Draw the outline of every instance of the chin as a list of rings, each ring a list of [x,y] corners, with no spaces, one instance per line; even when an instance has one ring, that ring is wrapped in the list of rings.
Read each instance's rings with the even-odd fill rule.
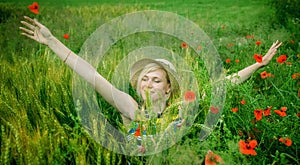
[[[156,96],[150,96],[151,101],[150,99],[151,102],[156,102],[160,100],[164,100],[160,97]],[[146,97],[143,97],[143,100],[146,101]]]

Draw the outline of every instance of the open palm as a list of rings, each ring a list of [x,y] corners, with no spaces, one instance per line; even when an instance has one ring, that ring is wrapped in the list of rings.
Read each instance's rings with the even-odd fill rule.
[[[21,34],[38,42],[44,44],[48,45],[48,42],[52,36],[52,35],[48,28],[47,28],[36,20],[26,16],[23,17],[27,20],[25,21],[21,21],[21,23],[27,28],[21,27],[19,28],[23,31]]]
[[[280,42],[277,40],[270,48],[266,54],[263,58],[262,62],[262,66],[263,64],[264,66],[268,64],[276,53],[278,48],[281,46],[282,42]]]

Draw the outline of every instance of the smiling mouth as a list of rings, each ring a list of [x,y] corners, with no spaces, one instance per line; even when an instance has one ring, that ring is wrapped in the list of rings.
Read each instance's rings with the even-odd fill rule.
[[[150,90],[146,90],[148,89],[144,90],[143,90],[145,94],[149,93],[147,94],[151,93],[154,93],[156,91]]]

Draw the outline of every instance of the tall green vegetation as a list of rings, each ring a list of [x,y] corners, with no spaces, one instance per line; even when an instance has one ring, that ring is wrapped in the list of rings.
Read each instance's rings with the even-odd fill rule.
[[[0,3],[0,69],[0,123],[1,127],[0,140],[0,164],[159,164],[200,164],[204,161],[207,151],[211,150],[222,157],[226,164],[299,164],[299,114],[300,104],[299,95],[300,67],[299,46],[299,40],[294,36],[298,31],[294,28],[275,26],[271,20],[274,11],[261,1],[253,1],[245,6],[244,2],[223,0],[218,2],[208,1],[204,3],[193,1],[183,3],[179,1],[172,2],[136,3],[125,4],[117,3],[95,4],[88,6],[50,6],[42,6],[40,15],[34,15],[29,12],[26,5],[13,5],[9,3]],[[200,110],[192,127],[179,143],[164,151],[155,155],[140,157],[133,157],[121,155],[108,150],[97,143],[87,134],[81,124],[76,112],[75,103],[72,96],[72,78],[74,73],[46,47],[21,36],[18,28],[24,14],[36,17],[51,30],[53,34],[78,54],[81,46],[93,31],[102,24],[120,15],[144,9],[155,9],[172,11],[184,16],[198,24],[211,38],[219,52],[227,73],[231,74],[255,62],[252,54],[264,54],[276,39],[283,41],[283,46],[279,49],[278,53],[267,67],[259,69],[248,81],[238,86],[228,84],[225,107],[221,119],[212,134],[204,141],[198,141],[199,133],[202,128],[203,118],[208,112],[209,106],[209,98],[200,99]],[[106,57],[110,62],[112,69],[117,63],[112,59],[119,57],[113,55],[126,53],[122,46],[128,46],[130,41],[137,42],[135,36],[130,36],[114,46],[113,53]],[[245,155],[240,152],[238,144],[239,140],[257,140],[258,144],[255,149],[257,156]],[[204,70],[199,69],[194,71],[201,89],[210,92],[209,85],[204,85],[207,78]],[[112,124],[119,125],[114,119],[118,117],[118,113],[108,106],[104,106],[103,113]],[[261,120],[255,120],[254,110],[265,109],[272,106],[271,115],[263,115]],[[181,51],[182,55],[187,54],[192,50],[180,48],[181,41],[164,43],[163,39],[160,44],[170,45]],[[187,62],[197,67],[201,66],[201,58],[191,58],[185,55]],[[109,68],[101,68],[100,63],[98,69],[104,76],[109,78],[111,73]],[[276,62],[276,58],[283,54],[287,55],[287,60],[283,64]],[[287,116],[283,117],[273,111],[282,109],[287,106]],[[289,137],[292,141],[291,146],[287,146],[279,139]],[[259,75],[264,71],[272,74],[267,78],[263,78]],[[71,35],[67,41],[62,38],[65,33]],[[233,112],[231,108],[237,108],[238,112]],[[261,41],[260,45],[256,45],[256,41]],[[243,99],[246,104],[240,104]],[[298,16],[292,18],[297,21]]]
[[[270,4],[272,5],[274,12],[273,11],[274,18],[273,16],[274,21],[278,23],[279,25],[283,26],[287,29],[292,32],[291,37],[291,42],[294,43],[299,43],[300,33],[300,12],[299,14],[300,1],[296,0],[291,0],[287,1],[281,0],[270,0]],[[295,50],[297,50],[299,48],[299,44],[291,44],[294,46],[290,47]]]

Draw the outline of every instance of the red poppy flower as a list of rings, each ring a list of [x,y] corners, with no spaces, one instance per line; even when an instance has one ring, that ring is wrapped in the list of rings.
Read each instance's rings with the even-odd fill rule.
[[[263,79],[268,77],[267,74],[267,73],[268,72],[264,71],[260,73],[261,78]]]
[[[286,65],[292,65],[292,62],[286,62]]]
[[[261,41],[256,41],[256,43],[254,43],[258,46],[261,45]]]
[[[233,43],[229,43],[228,46],[229,47],[233,47],[235,45]]]
[[[253,57],[256,61],[256,62],[261,63],[262,61],[262,55],[260,54],[254,54]]]
[[[261,120],[262,119],[263,111],[260,109],[256,109],[255,111],[254,109],[254,114],[257,121]]]
[[[266,72],[267,71],[264,71],[260,73],[261,78],[264,79],[271,76],[271,74]]]
[[[221,28],[223,31],[225,29],[225,25],[222,25]]]
[[[243,105],[247,104],[246,103],[246,101],[244,99],[239,102]]]
[[[184,95],[184,100],[188,102],[190,102],[194,101],[196,97],[194,92],[190,91],[186,91]]]
[[[223,164],[224,162],[220,156],[216,154],[209,150],[206,155],[205,158],[205,165],[216,165],[216,163],[221,163]]]
[[[246,38],[249,39],[254,39],[254,35],[247,35]]]
[[[269,116],[271,113],[272,106],[271,106],[267,108],[263,111],[264,116]]]
[[[219,110],[218,109],[217,107],[211,106],[210,109],[211,113],[216,114],[217,114]]]
[[[239,145],[239,149],[242,154],[250,155],[254,156],[257,155],[256,151],[253,149],[255,149],[257,145],[257,141],[256,140],[252,140],[248,143],[244,142],[246,141],[240,140],[238,144]]]
[[[292,75],[292,79],[296,79],[300,77],[300,73],[295,73]]]
[[[300,113],[297,113],[296,116],[299,117],[300,117]]]
[[[233,111],[231,112],[235,112],[234,113],[238,111],[238,108],[237,107],[230,109]]]
[[[287,107],[282,107],[281,110],[274,110],[275,113],[282,117],[287,116],[286,112],[285,112],[287,109]]]
[[[241,61],[238,59],[236,59],[235,62],[238,63]]]
[[[296,42],[294,40],[290,40],[290,43],[293,44]]]
[[[292,144],[292,140],[291,139],[287,137],[283,138],[281,137],[279,140],[279,142],[283,143],[287,146],[291,146]]]
[[[287,107],[281,107],[282,112],[283,111],[286,111],[287,109]]]
[[[202,50],[202,46],[200,44],[197,48],[197,50]]]
[[[285,143],[286,146],[291,146],[292,144],[292,140],[287,137],[286,136]]]
[[[39,14],[39,9],[40,7],[37,2],[33,2],[33,4],[28,6],[28,7],[32,13],[33,12],[35,14]]]
[[[226,59],[226,63],[230,63],[232,61],[229,59],[230,58]]]
[[[181,45],[181,47],[185,49],[188,48],[188,44],[186,42],[182,42]]]
[[[278,63],[283,63],[287,60],[287,56],[286,55],[282,55],[278,57],[277,60]]]
[[[278,110],[274,110],[275,113],[282,117],[286,116],[287,115],[286,112],[285,112]]]
[[[69,34],[64,34],[63,37],[65,39],[69,39],[70,35],[69,37]]]

